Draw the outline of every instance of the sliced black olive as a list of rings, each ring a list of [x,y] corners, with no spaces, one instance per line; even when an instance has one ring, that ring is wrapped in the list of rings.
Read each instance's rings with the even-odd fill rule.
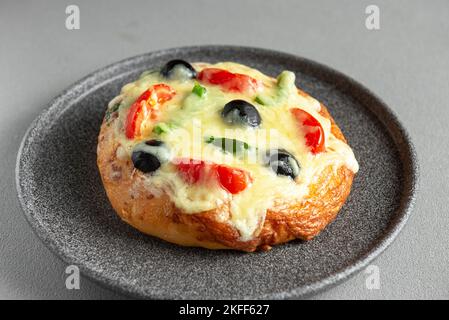
[[[300,169],[299,163],[297,161],[294,156],[285,150],[281,149],[275,149],[269,151],[267,155],[267,163],[271,168],[277,175],[281,175],[288,176],[294,179],[298,176]]]
[[[134,167],[140,171],[147,173],[156,171],[160,167],[162,163],[167,161],[169,158],[169,152],[166,146],[162,141],[158,140],[150,140],[143,143],[138,144],[134,149],[131,157]]]
[[[258,127],[261,122],[261,118],[259,113],[255,107],[251,104],[243,100],[232,100],[225,105],[221,113],[221,115],[225,122],[235,125],[247,125],[251,127]]]
[[[145,142],[144,141],[145,145],[149,146],[153,146],[157,147],[161,146],[165,146],[164,142],[160,140],[152,139],[153,140],[149,140]]]
[[[132,154],[132,160],[135,168],[145,173],[152,172],[156,171],[161,165],[161,164],[158,158],[154,155],[150,153],[147,153],[143,151],[134,151]]]
[[[196,70],[194,69],[192,65],[185,61],[180,59],[176,59],[168,62],[163,66],[160,72],[162,76],[166,78],[173,79],[178,79],[182,80],[187,79],[192,79],[196,78],[197,74]]]

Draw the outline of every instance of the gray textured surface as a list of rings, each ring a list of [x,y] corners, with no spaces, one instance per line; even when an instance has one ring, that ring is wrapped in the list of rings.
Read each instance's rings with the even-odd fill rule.
[[[449,28],[447,17],[448,5],[446,1],[416,1],[374,2],[381,7],[381,31],[367,31],[364,26],[364,7],[372,1],[316,1],[307,4],[296,1],[286,1],[282,5],[271,3],[256,6],[254,1],[218,2],[213,5],[214,15],[206,15],[212,5],[204,1],[193,1],[182,4],[154,1],[150,3],[142,2],[128,8],[121,2],[77,2],[81,9],[81,31],[67,31],[64,27],[64,2],[19,3],[11,1],[0,3],[0,38],[3,48],[0,52],[0,97],[3,113],[0,119],[1,147],[5,156],[1,158],[0,275],[0,296],[4,298],[121,298],[84,279],[80,291],[67,291],[64,286],[64,266],[35,239],[21,213],[15,196],[13,168],[18,144],[28,125],[50,98],[79,78],[104,65],[128,56],[167,47],[208,43],[249,45],[274,48],[308,57],[329,65],[357,79],[383,98],[396,112],[411,134],[416,145],[422,171],[421,186],[413,216],[396,242],[374,263],[380,267],[381,290],[366,290],[364,273],[314,298],[449,298],[448,217],[447,213],[448,175],[446,124],[449,114],[446,101],[449,84],[447,73],[449,69],[447,36]]]
[[[75,264],[87,275],[118,290],[145,298],[193,298],[197,299],[242,298],[277,298],[296,297],[313,292],[346,277],[367,264],[391,242],[407,219],[411,202],[415,196],[416,173],[415,155],[403,130],[385,105],[359,85],[332,70],[294,56],[271,51],[251,48],[200,46],[152,53],[129,59],[106,68],[85,78],[52,101],[48,109],[35,121],[27,134],[18,157],[17,178],[19,196],[29,221],[40,237],[69,264]],[[212,62],[234,60],[275,76],[283,70],[295,71],[298,85],[325,104],[350,142],[361,168],[354,181],[351,194],[336,220],[313,241],[277,246],[267,253],[244,254],[230,251],[223,252],[175,246],[141,234],[120,221],[113,211],[104,193],[96,165],[96,142],[105,106],[117,93],[120,87],[134,79],[145,70],[152,70],[175,58],[187,60]]]

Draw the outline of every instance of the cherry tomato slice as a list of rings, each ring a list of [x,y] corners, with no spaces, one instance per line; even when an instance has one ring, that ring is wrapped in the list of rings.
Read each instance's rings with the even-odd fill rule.
[[[236,194],[246,189],[246,187],[250,184],[252,180],[248,172],[240,169],[227,166],[223,165],[218,165],[216,169],[221,186],[232,194]]]
[[[151,89],[152,89],[156,92],[157,98],[157,103],[162,104],[172,99],[173,97],[176,93],[174,89],[168,85],[166,84],[160,83],[162,84],[157,84],[152,86]]]
[[[176,165],[178,170],[185,181],[191,184],[195,184],[196,183],[202,178],[202,174],[204,171],[206,167],[206,165],[210,165],[211,164],[206,164],[206,162],[192,159],[181,159],[179,160],[178,160]]]
[[[194,184],[202,180],[209,179],[218,179],[218,181],[223,188],[232,194],[236,194],[244,190],[253,181],[249,173],[243,170],[224,165],[220,165],[208,162],[190,159],[182,159],[177,161],[177,168],[184,180],[190,184]]]
[[[317,154],[321,152],[325,151],[325,140],[324,131],[319,121],[307,112],[298,108],[294,108],[290,110],[294,116],[301,125],[302,125],[305,132],[306,145],[308,146],[313,154]]]
[[[241,93],[245,92],[254,94],[263,86],[260,81],[251,77],[247,75],[236,73],[232,73],[226,70],[221,69],[217,68],[204,68],[198,75],[198,80],[206,84],[219,85],[224,91],[237,92]]]
[[[176,93],[173,88],[165,84],[157,84],[152,86],[141,94],[135,102],[131,106],[128,112],[125,122],[125,134],[128,139],[132,139],[139,135],[142,122],[148,118],[156,119],[157,117],[159,109],[159,105],[161,105],[172,98]]]

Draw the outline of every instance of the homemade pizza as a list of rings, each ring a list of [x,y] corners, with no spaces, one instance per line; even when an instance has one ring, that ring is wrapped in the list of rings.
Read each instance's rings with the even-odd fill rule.
[[[97,152],[97,163],[108,198],[121,219],[144,233],[184,246],[195,246],[213,249],[233,249],[246,251],[267,250],[272,246],[295,239],[310,240],[334,220],[349,194],[354,176],[358,169],[358,164],[350,147],[324,105],[295,86],[295,73],[286,70],[273,78],[247,66],[231,62],[209,63],[189,63],[183,60],[172,60],[157,70],[146,71],[136,81],[124,85],[119,95],[110,101],[100,131]]]

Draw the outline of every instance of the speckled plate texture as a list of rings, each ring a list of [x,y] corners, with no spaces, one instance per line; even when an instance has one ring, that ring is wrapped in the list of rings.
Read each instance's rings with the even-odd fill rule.
[[[171,49],[145,54],[116,63],[93,73],[75,84],[55,98],[32,124],[25,136],[18,155],[16,173],[19,199],[29,222],[43,242],[67,263],[78,265],[83,274],[113,289],[136,297],[149,298],[224,299],[245,298],[292,298],[310,294],[338,282],[364,267],[389,245],[406,222],[415,196],[417,176],[417,161],[409,137],[390,109],[371,92],[350,78],[325,66],[303,58],[270,50],[228,46],[203,46]],[[297,85],[327,105],[331,113],[349,141],[360,164],[360,170],[355,179],[351,194],[337,218],[316,238],[310,242],[295,241],[275,247],[270,252],[246,253],[181,247],[144,235],[121,221],[113,211],[104,192],[96,164],[97,137],[107,102],[119,93],[121,86],[133,80],[144,70],[156,68],[173,58],[204,62],[234,61],[254,67],[274,77],[285,68],[296,73]]]

